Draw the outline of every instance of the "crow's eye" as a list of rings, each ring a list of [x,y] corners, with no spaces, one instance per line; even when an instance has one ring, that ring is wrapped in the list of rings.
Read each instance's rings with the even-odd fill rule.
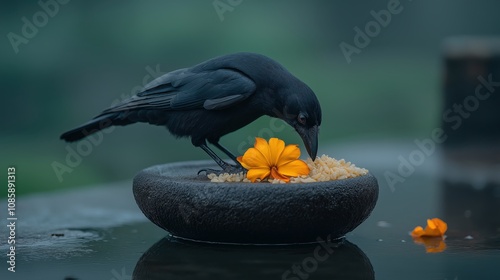
[[[307,120],[306,116],[304,114],[300,113],[297,117],[297,120],[300,124],[305,125]]]

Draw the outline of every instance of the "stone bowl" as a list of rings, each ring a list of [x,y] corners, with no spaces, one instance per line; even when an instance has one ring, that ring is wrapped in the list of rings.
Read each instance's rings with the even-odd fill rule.
[[[145,169],[135,176],[133,183],[133,193],[138,206],[148,219],[175,237],[197,241],[223,243],[254,244],[291,244],[316,242],[318,238],[340,238],[360,225],[370,214],[375,206],[378,196],[378,184],[376,178],[370,174],[354,178],[323,182],[292,184],[248,183],[213,183],[205,176],[196,174],[202,168],[218,168],[210,161],[192,161],[158,165]]]

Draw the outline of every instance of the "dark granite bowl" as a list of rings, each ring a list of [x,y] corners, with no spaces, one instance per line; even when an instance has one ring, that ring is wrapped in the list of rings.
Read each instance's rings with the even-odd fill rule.
[[[315,242],[319,238],[340,238],[354,229],[368,217],[375,206],[378,196],[378,186],[376,178],[370,174],[355,178],[324,182],[295,184],[245,183],[212,183],[204,176],[196,176],[198,170],[205,168],[217,168],[209,161],[193,161],[153,166],[142,171],[134,178],[133,189],[136,202],[147,218],[176,237],[207,242],[262,244],[282,244]]]

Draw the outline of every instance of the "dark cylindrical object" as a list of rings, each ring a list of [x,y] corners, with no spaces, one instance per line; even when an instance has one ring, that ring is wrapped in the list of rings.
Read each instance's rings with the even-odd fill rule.
[[[495,243],[494,236],[498,234],[500,219],[498,215],[500,203],[500,38],[455,37],[446,40],[444,46],[445,75],[444,84],[444,104],[442,120],[442,127],[447,138],[442,145],[443,151],[441,200],[442,216],[449,226],[448,236],[457,244],[479,249],[490,246]]]
[[[442,120],[442,126],[448,139],[442,144],[446,152],[450,152],[449,156],[462,158],[486,160],[499,162],[500,158],[500,38],[486,38],[457,37],[447,39],[444,44],[445,73],[444,86],[444,104]]]

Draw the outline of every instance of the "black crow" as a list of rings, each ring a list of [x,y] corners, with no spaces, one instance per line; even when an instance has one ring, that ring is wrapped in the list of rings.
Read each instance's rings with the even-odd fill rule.
[[[190,137],[193,145],[201,148],[226,172],[243,171],[233,154],[219,144],[219,138],[244,126],[264,115],[282,119],[294,128],[303,140],[308,153],[314,161],[316,157],[318,145],[318,132],[321,121],[321,108],[316,96],[308,86],[290,73],[280,64],[265,56],[252,53],[235,53],[214,58],[192,67],[172,71],[152,81],[139,93],[104,111],[88,122],[61,135],[61,139],[71,142],[81,139],[95,132],[113,125],[121,126],[139,122],[145,122],[156,125],[166,126],[171,133],[178,137]],[[207,141],[229,156],[238,165],[234,166],[225,162],[207,146]]]

